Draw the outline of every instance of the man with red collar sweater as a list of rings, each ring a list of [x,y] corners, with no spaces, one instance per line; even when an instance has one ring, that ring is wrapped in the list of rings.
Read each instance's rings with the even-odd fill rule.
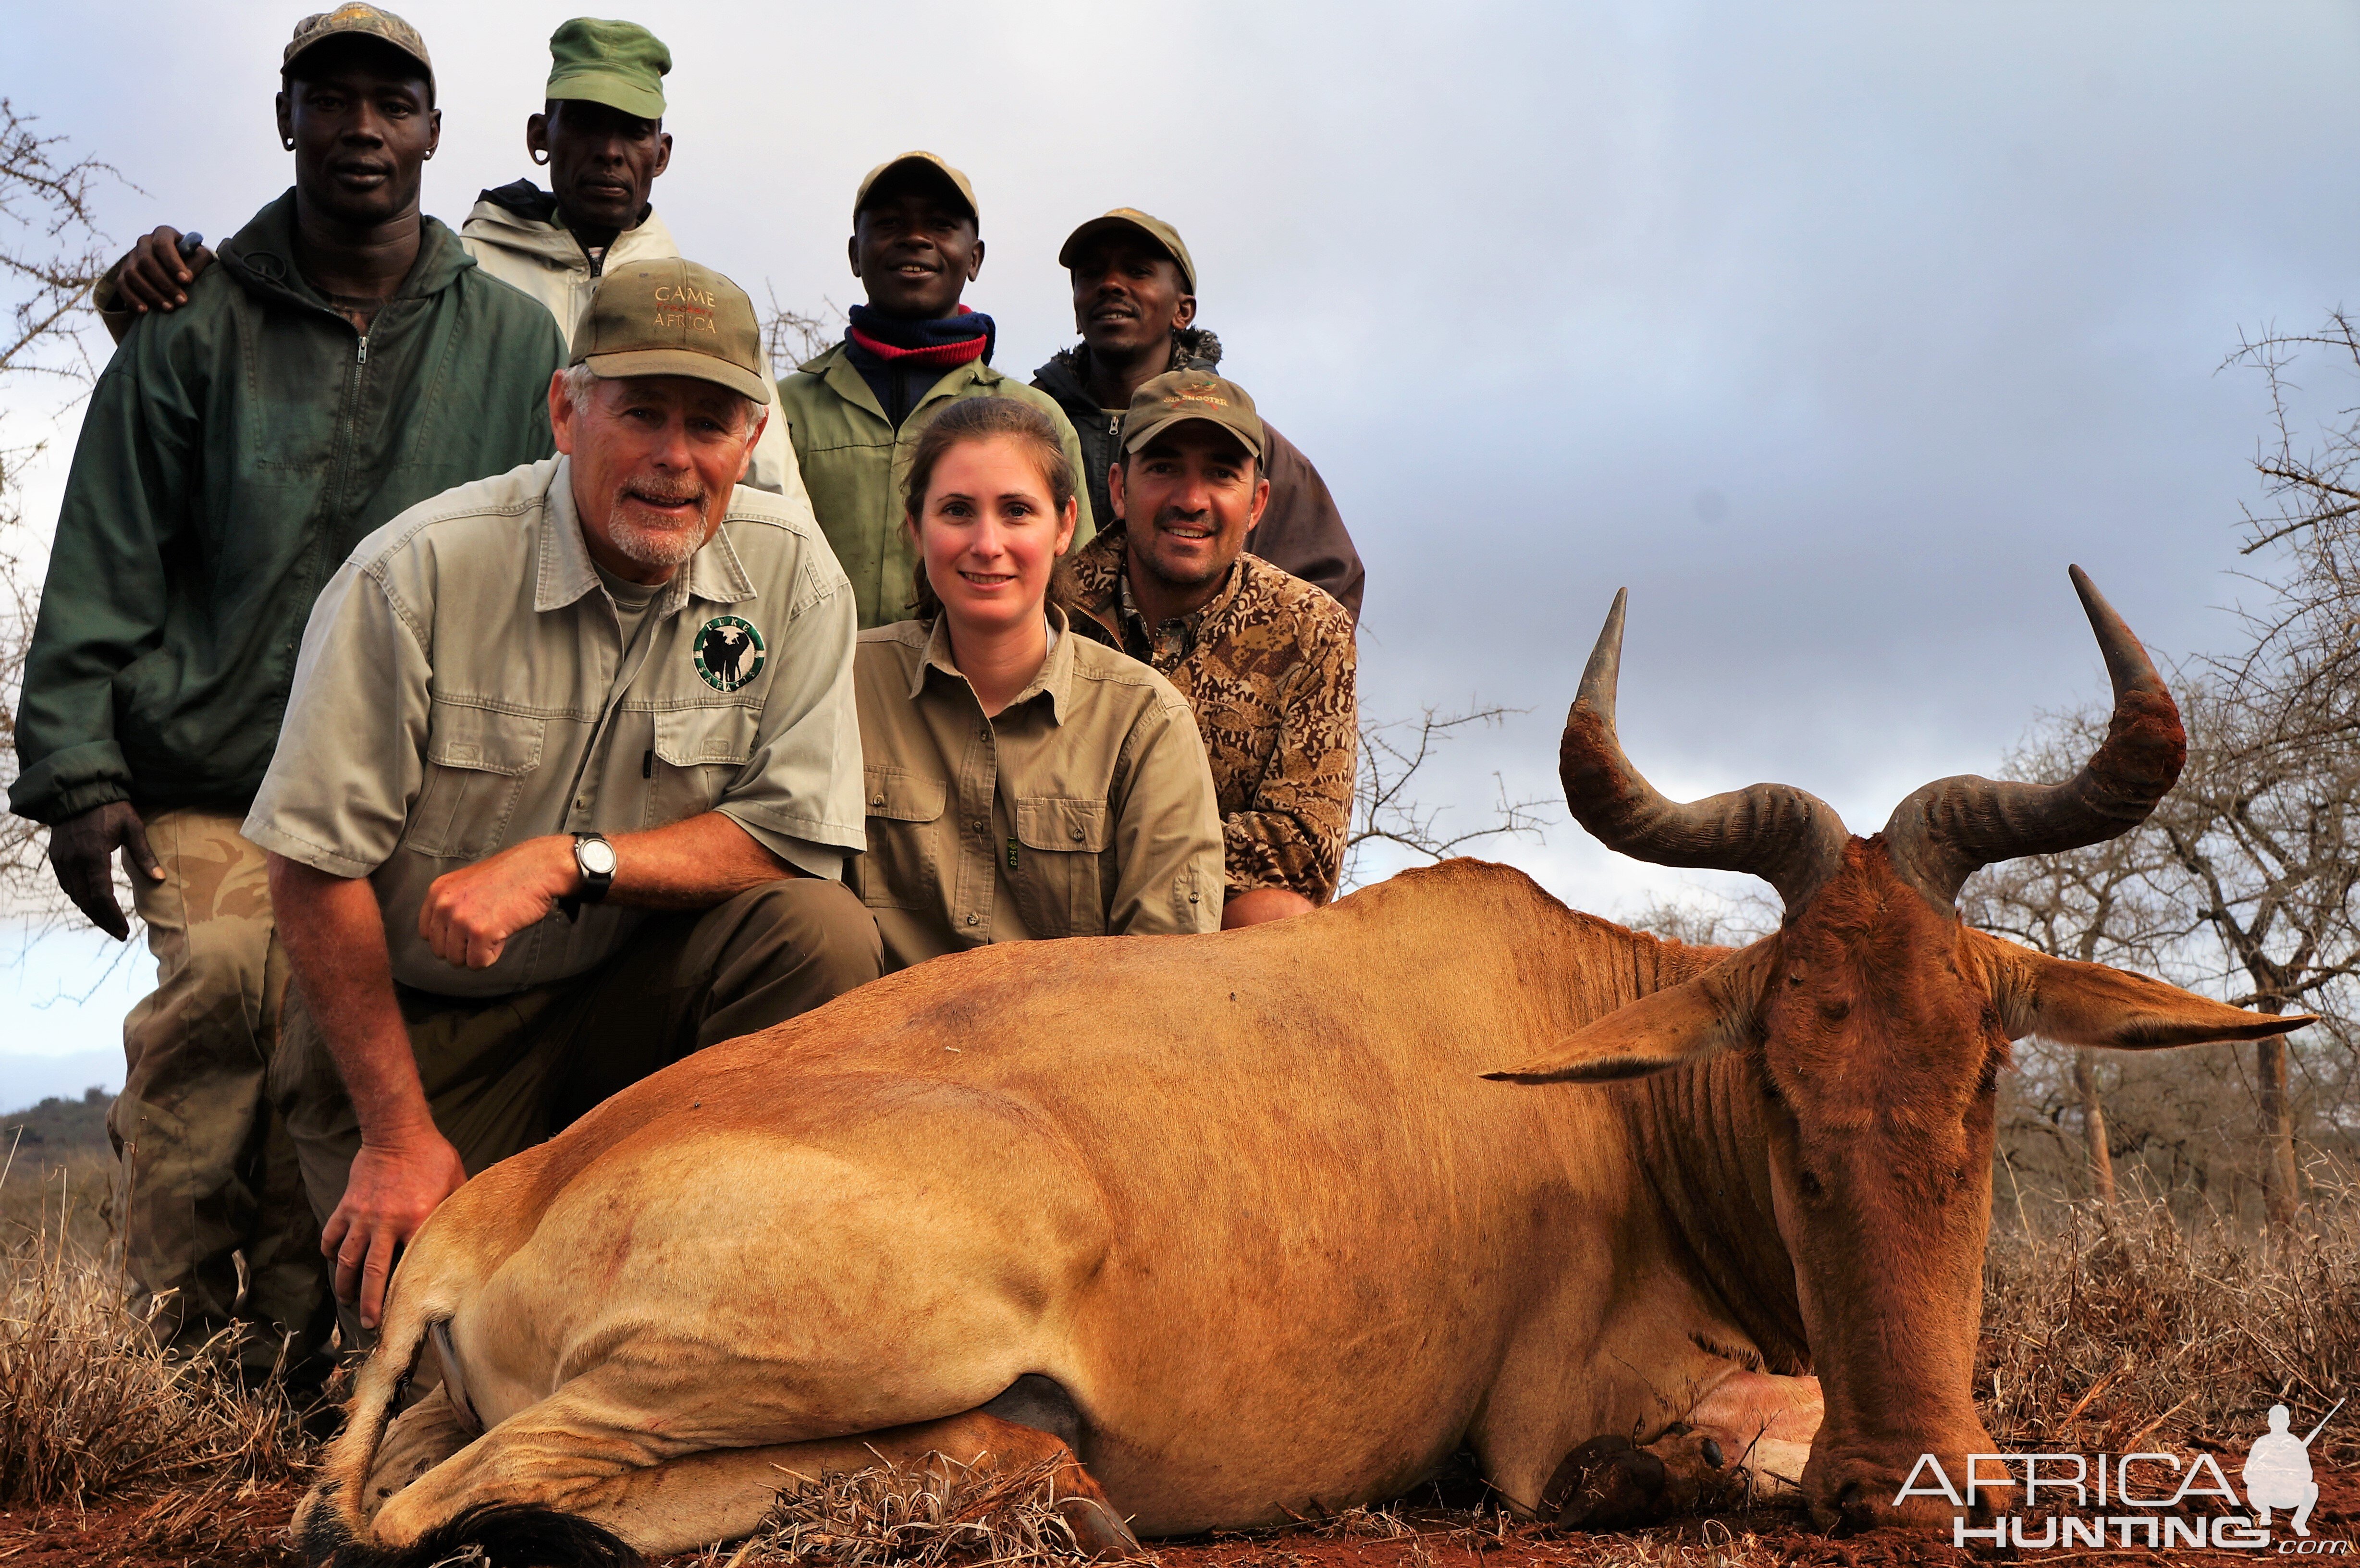
[[[848,258],[869,298],[852,310],[847,338],[779,381],[780,406],[817,520],[854,587],[862,629],[909,618],[917,562],[904,530],[902,488],[911,452],[926,423],[952,398],[986,396],[1011,397],[1040,407],[1054,420],[1079,483],[1083,464],[1078,439],[1056,401],[990,367],[995,324],[959,302],[965,286],[978,276],[984,257],[977,205],[967,178],[932,153],[912,151],[870,170],[857,193]],[[1083,498],[1073,548],[1077,550],[1095,532],[1088,502]]]

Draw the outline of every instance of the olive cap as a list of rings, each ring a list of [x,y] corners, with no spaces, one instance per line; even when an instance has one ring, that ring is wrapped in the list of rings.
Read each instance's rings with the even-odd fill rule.
[[[310,15],[299,21],[282,55],[282,74],[287,73],[300,56],[335,37],[358,36],[375,38],[410,57],[425,71],[431,90],[433,85],[433,70],[422,36],[405,19],[372,5],[354,0],[331,11]]]
[[[601,378],[677,376],[706,380],[766,406],[772,397],[762,337],[753,305],[745,291],[721,273],[675,256],[630,264],[601,278],[574,333],[571,365],[585,365]]]
[[[1058,264],[1071,270],[1081,249],[1092,240],[1110,233],[1125,233],[1142,235],[1166,253],[1181,272],[1185,292],[1194,295],[1196,286],[1196,277],[1190,254],[1176,229],[1165,222],[1136,209],[1118,208],[1082,224],[1066,238],[1056,257]]]
[[[935,154],[922,150],[914,150],[896,157],[872,169],[861,180],[857,191],[853,213],[855,223],[873,188],[888,174],[910,166],[920,166],[947,180],[966,204],[970,216],[979,227],[979,212],[971,184],[966,175]]]
[[[595,102],[645,120],[660,120],[667,109],[661,81],[673,66],[668,48],[645,27],[631,22],[579,17],[563,22],[550,38],[552,66],[544,98]]]
[[[1131,454],[1174,425],[1192,419],[1208,421],[1234,434],[1259,463],[1265,446],[1264,428],[1249,394],[1231,381],[1201,370],[1171,371],[1149,380],[1135,393],[1123,419],[1120,450]]]

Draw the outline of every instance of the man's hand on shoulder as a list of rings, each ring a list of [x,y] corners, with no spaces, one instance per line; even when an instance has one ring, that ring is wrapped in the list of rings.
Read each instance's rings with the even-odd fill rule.
[[[364,1327],[378,1327],[386,1289],[399,1253],[441,1203],[468,1180],[459,1154],[430,1122],[414,1135],[379,1145],[365,1140],[352,1165],[343,1197],[322,1230],[322,1251],[334,1261],[333,1288],[339,1301],[356,1304]]]
[[[140,815],[129,802],[118,801],[98,807],[52,825],[49,857],[60,887],[90,920],[118,942],[128,939],[128,920],[116,903],[112,878],[112,859],[118,846],[126,853],[136,875],[158,882],[165,877],[150,848]]]
[[[558,834],[530,839],[478,863],[442,876],[432,884],[419,913],[419,931],[438,957],[455,967],[484,970],[497,962],[509,937],[546,919],[561,899],[575,892],[580,879],[571,835]]]
[[[111,308],[145,314],[151,310],[170,311],[187,303],[186,286],[216,258],[211,249],[199,244],[186,257],[180,254],[181,231],[164,224],[136,242],[113,271],[115,294]]]

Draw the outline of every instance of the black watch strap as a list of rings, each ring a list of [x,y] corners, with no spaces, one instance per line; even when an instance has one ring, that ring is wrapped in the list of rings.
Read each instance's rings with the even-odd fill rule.
[[[616,856],[611,844],[604,835],[594,832],[574,832],[574,857],[581,886],[577,892],[558,901],[569,920],[577,919],[582,904],[602,902],[614,882]],[[587,848],[595,843],[596,849]]]

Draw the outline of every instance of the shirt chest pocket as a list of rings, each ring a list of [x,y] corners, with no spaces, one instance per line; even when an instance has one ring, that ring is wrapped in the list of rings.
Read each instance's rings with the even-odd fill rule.
[[[437,705],[432,710],[421,790],[410,811],[403,840],[405,846],[431,856],[475,861],[502,847],[530,777],[541,766],[547,721],[474,708]]]
[[[652,746],[646,767],[650,782],[643,824],[649,827],[668,825],[711,811],[750,760],[755,739],[756,716],[752,709],[733,705],[661,711],[653,714]]]
[[[1108,880],[1106,873],[1111,826],[1107,802],[1100,800],[1035,796],[1016,800],[1016,865],[1003,868],[1027,929],[1039,937],[1103,934],[1107,930]]]
[[[941,890],[942,822],[948,796],[947,781],[889,766],[873,765],[864,768],[866,850],[851,861],[849,873],[856,889],[869,907],[910,909],[944,909]]]

